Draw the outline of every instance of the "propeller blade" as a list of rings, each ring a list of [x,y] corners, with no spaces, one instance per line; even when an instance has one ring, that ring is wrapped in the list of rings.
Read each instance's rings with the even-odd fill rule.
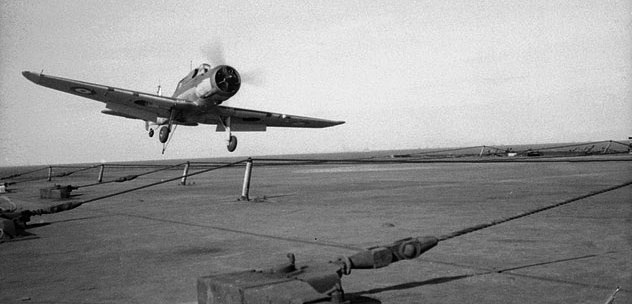
[[[263,86],[266,84],[265,73],[263,69],[259,68],[258,69],[242,72],[240,72],[241,82],[247,84],[257,86]]]
[[[213,66],[224,65],[226,64],[226,62],[223,45],[219,39],[213,39],[213,41],[206,44],[201,47],[201,52],[205,55],[207,59],[209,64]]]
[[[223,44],[217,36],[209,42],[205,44],[201,47],[201,52],[205,55],[208,62],[211,66],[226,65],[227,63]],[[239,72],[241,82],[247,84],[257,86],[265,86],[265,74],[263,69],[259,68],[259,69],[252,70],[244,72]]]

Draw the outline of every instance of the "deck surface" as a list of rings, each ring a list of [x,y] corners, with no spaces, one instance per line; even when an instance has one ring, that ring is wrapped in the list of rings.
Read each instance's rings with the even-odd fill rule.
[[[32,238],[0,244],[0,303],[196,303],[196,279],[201,276],[274,266],[286,261],[286,252],[295,253],[298,264],[312,260],[323,261],[354,253],[353,248],[364,248],[411,236],[438,236],[470,226],[509,216],[626,182],[632,179],[632,160],[624,158],[619,161],[563,162],[371,164],[341,164],[266,166],[254,165],[250,197],[267,197],[263,202],[238,202],[244,173],[244,167],[222,169],[190,177],[188,185],[182,186],[176,181],[93,202],[64,213],[33,217]],[[622,286],[615,303],[632,303],[632,187],[628,186],[537,214],[445,241],[415,260],[401,262],[379,270],[357,270],[342,279],[344,289],[361,303],[604,303],[617,286]],[[98,170],[94,168],[49,182],[43,180],[16,184],[7,197],[37,206],[47,206],[55,202],[39,198],[39,189],[54,184],[86,185],[96,181]],[[73,200],[84,200],[178,176],[182,168],[147,175],[125,183],[112,183],[75,190]],[[106,169],[104,180],[149,171],[137,168]]]

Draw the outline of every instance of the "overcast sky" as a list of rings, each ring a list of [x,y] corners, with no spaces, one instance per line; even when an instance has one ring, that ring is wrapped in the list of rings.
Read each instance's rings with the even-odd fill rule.
[[[0,1],[0,166],[136,160],[354,151],[478,145],[563,142],[622,139],[632,135],[632,1],[208,1]],[[152,93],[160,82],[165,94],[171,95],[177,82],[189,71],[190,61],[196,66],[208,60],[207,45],[218,41],[222,43],[228,64],[258,77],[258,85],[246,85],[225,105],[346,121],[344,125],[323,129],[270,129],[264,133],[236,133],[240,143],[235,153],[226,152],[226,134],[215,132],[214,126],[178,127],[164,156],[157,138],[148,138],[142,122],[100,114],[105,104],[37,86],[22,77],[21,70],[42,71],[47,74]]]

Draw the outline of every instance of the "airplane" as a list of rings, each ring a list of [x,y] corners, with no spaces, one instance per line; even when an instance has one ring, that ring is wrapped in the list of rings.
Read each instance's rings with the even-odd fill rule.
[[[216,132],[228,131],[228,152],[234,152],[237,146],[237,138],[231,132],[266,131],[267,127],[322,128],[343,124],[345,121],[338,121],[230,107],[221,104],[237,93],[242,83],[240,75],[235,68],[222,64],[213,67],[209,64],[204,63],[192,70],[179,82],[175,91],[171,97],[162,96],[159,85],[157,94],[152,94],[86,82],[27,71],[22,72],[24,77],[36,84],[56,90],[105,103],[105,109],[100,112],[104,114],[145,121],[145,128],[151,138],[155,130],[159,129],[158,139],[163,145],[163,154],[170,134],[176,125],[195,126],[202,124],[216,125]]]

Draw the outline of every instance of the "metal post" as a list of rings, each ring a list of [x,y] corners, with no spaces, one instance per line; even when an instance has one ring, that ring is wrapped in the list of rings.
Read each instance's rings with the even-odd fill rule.
[[[98,177],[98,183],[101,183],[103,179],[104,172],[105,166],[103,163],[101,166],[100,164],[100,169]]]
[[[190,164],[190,163],[188,160],[187,163],[186,162],[182,177],[180,184],[181,185],[186,185],[187,178],[189,170]]]
[[[612,143],[612,140],[610,140],[608,144],[605,148],[602,154],[607,154],[608,151]]]
[[[482,157],[484,151],[486,147],[486,146],[483,145],[479,154],[479,157]]]
[[[247,162],[246,163],[246,169],[244,177],[242,191],[241,195],[239,199],[240,201],[242,200],[249,201],[249,192],[251,176],[253,162],[251,158],[248,158]]]
[[[48,181],[50,182],[52,180],[52,176],[53,170],[52,166],[49,166],[48,175]]]

